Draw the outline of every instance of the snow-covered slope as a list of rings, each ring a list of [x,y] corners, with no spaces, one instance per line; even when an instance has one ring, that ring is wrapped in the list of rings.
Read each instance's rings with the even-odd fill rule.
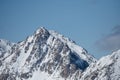
[[[71,40],[67,38],[66,38],[62,35],[61,35],[54,31],[49,31],[42,27],[43,28],[38,29],[33,35],[28,37],[26,40],[15,44],[11,46],[6,46],[7,43],[4,43],[6,48],[5,49],[4,51],[8,50],[7,51],[7,52],[9,55],[8,57],[4,59],[0,58],[1,62],[0,69],[0,80],[73,80],[80,79],[81,76],[85,69],[92,63],[96,62],[96,59],[87,53],[87,51],[83,48],[77,45]],[[1,52],[0,52],[0,54],[5,54]],[[4,41],[0,43],[0,44],[4,42]]]
[[[0,39],[0,60],[4,59],[8,56],[10,55],[12,48],[13,45],[15,45],[15,43],[11,43],[11,42],[6,40]]]
[[[83,74],[82,78],[80,79],[85,80],[120,80],[120,50],[119,50],[115,52],[114,52],[110,55],[103,57],[98,61],[90,66]]]

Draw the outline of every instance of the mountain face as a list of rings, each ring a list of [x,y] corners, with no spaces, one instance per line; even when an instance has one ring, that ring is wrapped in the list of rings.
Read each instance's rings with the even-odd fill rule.
[[[98,61],[95,63],[89,66],[89,68],[87,68],[87,69],[83,74],[82,78],[80,79],[85,80],[120,80],[120,50],[119,50],[115,52],[114,52],[110,55],[103,57]]]
[[[16,43],[12,43],[8,41],[0,39],[0,80],[119,80],[120,78],[120,63],[119,65],[120,59],[120,51],[115,52],[112,54],[102,58],[101,59],[97,61],[93,56],[89,55],[87,51],[83,48],[77,45],[76,44],[75,42],[54,31],[46,30],[46,29],[42,27],[43,28],[38,29],[33,35],[26,38],[26,40]]]

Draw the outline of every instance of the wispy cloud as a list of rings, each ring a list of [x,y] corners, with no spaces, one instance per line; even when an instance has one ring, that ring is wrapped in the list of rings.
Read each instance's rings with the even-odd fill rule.
[[[120,25],[117,25],[119,26],[115,26],[112,30],[111,33],[104,37],[98,41],[96,43],[97,47],[101,50],[102,50],[106,51],[105,50],[109,51],[113,51],[119,49],[120,49]]]

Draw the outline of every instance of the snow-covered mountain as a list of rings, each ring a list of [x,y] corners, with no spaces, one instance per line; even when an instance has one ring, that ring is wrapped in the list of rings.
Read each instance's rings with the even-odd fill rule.
[[[119,50],[115,52],[114,52],[110,55],[103,57],[95,63],[90,65],[85,72],[84,72],[82,77],[81,80],[120,80],[120,50]]]
[[[120,60],[120,51],[116,52],[113,53],[113,54],[102,58],[98,61],[92,56],[88,54],[88,52],[83,48],[79,46],[73,41],[54,31],[46,30],[46,29],[42,27],[36,31],[35,32],[34,34],[26,38],[26,40],[16,43],[12,43],[8,41],[0,39],[0,80],[107,80],[111,79],[112,80],[116,80],[120,78],[120,72],[117,70],[120,70],[119,62]],[[112,71],[113,69],[114,73],[110,71]]]

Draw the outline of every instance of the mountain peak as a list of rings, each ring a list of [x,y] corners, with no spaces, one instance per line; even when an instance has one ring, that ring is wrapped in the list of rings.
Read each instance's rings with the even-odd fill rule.
[[[40,76],[45,74],[50,78],[55,78],[55,80],[60,78],[58,77],[60,77],[64,79],[71,79],[71,76],[75,78],[76,79],[78,79],[81,74],[89,65],[95,61],[94,57],[90,56],[84,49],[76,44],[71,40],[58,33],[54,31],[48,30],[43,27],[37,29],[35,33],[31,36],[29,36],[26,40],[21,42],[17,44],[19,46],[12,46],[11,50],[9,54],[10,55],[5,56],[4,60],[1,62],[4,62],[0,65],[4,68],[0,68],[0,75],[10,74],[14,74],[18,79],[25,79],[29,80],[30,77],[34,78],[32,80],[37,80],[33,77],[36,72],[40,72],[41,73]],[[7,63],[8,67],[6,68],[4,67]],[[47,80],[47,77],[46,77],[42,80]],[[10,75],[9,78],[12,76],[12,77],[16,78],[14,76]],[[4,72],[4,71],[8,71],[9,72]],[[1,75],[0,78],[1,80]]]
[[[41,27],[37,29],[35,33],[36,35],[39,34],[48,34],[49,33],[47,29],[45,27]]]

